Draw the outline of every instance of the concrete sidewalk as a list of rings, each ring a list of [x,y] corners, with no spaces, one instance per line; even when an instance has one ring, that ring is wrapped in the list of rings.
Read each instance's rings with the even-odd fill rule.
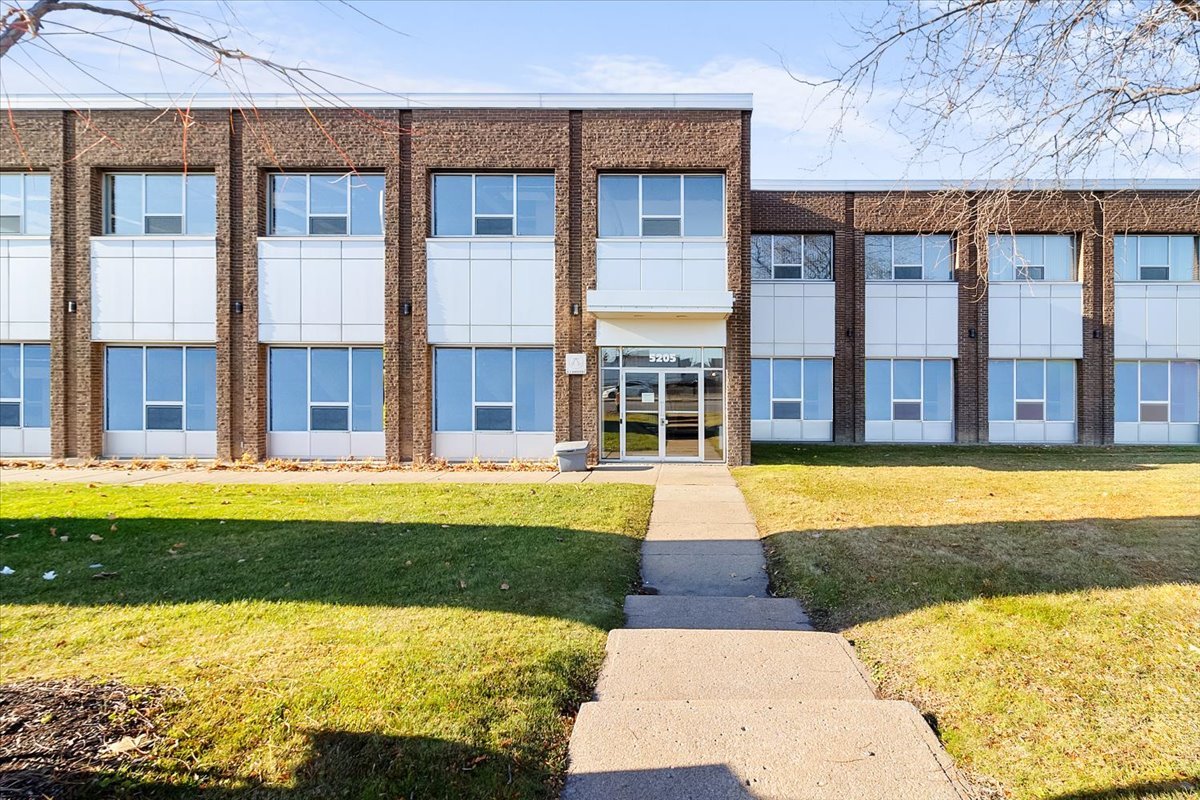
[[[643,583],[649,593],[626,598],[627,627],[611,632],[594,701],[582,705],[571,737],[565,800],[721,800],[725,798],[774,798],[796,800],[960,800],[967,796],[954,776],[953,765],[919,712],[908,703],[878,700],[850,645],[838,634],[813,632],[797,600],[770,597],[764,555],[754,522],[735,483],[724,467],[693,466],[660,471],[643,557]]]
[[[124,469],[109,467],[90,467],[0,468],[0,484],[20,482],[47,483],[93,483],[102,485],[221,484],[252,484],[259,485],[314,484],[359,485],[471,483],[536,484],[623,483],[657,485],[663,473],[684,469],[683,465],[659,464],[634,465],[622,464],[602,464],[588,471],[562,473],[552,470],[526,471],[482,471],[428,470],[401,468],[385,470],[301,470],[295,471],[219,469]]]

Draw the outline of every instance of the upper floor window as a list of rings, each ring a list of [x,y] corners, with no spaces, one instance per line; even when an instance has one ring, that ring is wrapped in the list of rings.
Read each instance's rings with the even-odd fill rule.
[[[1193,235],[1116,235],[1114,239],[1114,257],[1117,281],[1187,281],[1200,280],[1200,253],[1198,249],[1200,237]]]
[[[45,173],[0,173],[0,234],[15,235],[46,235],[50,233],[50,176]]]
[[[952,249],[950,236],[942,234],[916,235],[865,235],[866,276],[868,280],[901,280],[948,281],[952,279]]]
[[[725,222],[724,203],[724,177],[720,175],[666,175],[656,174],[638,175],[610,174],[599,177],[599,205],[598,224],[600,237],[719,237],[724,235]]]
[[[1077,281],[1078,275],[1074,236],[1068,235],[1041,235],[1020,234],[1016,235],[993,235],[988,237],[989,279],[997,281]]]
[[[383,174],[347,173],[277,174],[270,175],[268,190],[268,235],[285,236],[379,236],[383,233],[384,178]]]
[[[433,232],[436,236],[554,236],[554,176],[550,174],[440,174],[433,177]]]
[[[104,178],[105,234],[126,235],[213,235],[215,231],[215,176],[211,174],[155,173],[110,173]]]
[[[833,236],[828,234],[780,235],[765,234],[751,236],[751,256],[752,280],[803,280],[826,281],[833,279]]]

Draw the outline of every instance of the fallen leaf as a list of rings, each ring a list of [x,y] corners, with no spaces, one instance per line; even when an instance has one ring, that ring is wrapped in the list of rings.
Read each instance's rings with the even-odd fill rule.
[[[12,539],[19,538],[20,534],[18,533],[16,534],[12,534],[5,537],[7,539]]]
[[[16,572],[12,568],[7,565],[0,569],[0,575],[8,576],[13,574]]]
[[[115,523],[110,526],[110,532],[116,532],[117,530],[117,526]]]
[[[111,512],[110,512],[106,514],[106,519],[110,520],[110,521],[115,519],[116,517],[115,513]]]
[[[458,584],[460,589],[465,589],[467,586],[465,580],[459,579]]]
[[[65,535],[59,537],[60,541],[65,543],[69,541],[69,537]]]
[[[96,579],[100,580],[107,579],[115,577],[119,575],[119,573],[114,571],[113,572],[103,571],[91,575],[92,579]]]
[[[57,535],[57,529],[56,527],[52,527],[49,529],[50,535],[55,536]]]
[[[114,742],[105,745],[104,750],[107,753],[116,755],[139,750],[144,740],[144,735],[140,735],[136,737],[125,736]]]
[[[57,577],[57,573],[52,570],[45,572],[42,576],[43,580],[49,581],[53,580]]]
[[[500,589],[503,590],[508,590],[510,587],[508,583],[503,581],[500,585]]]
[[[91,534],[89,537],[90,541],[97,542],[103,541],[103,537],[97,534]]]

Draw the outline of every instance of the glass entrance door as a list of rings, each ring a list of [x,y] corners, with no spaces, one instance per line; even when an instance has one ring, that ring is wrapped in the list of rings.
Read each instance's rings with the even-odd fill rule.
[[[624,370],[622,380],[624,409],[622,431],[622,457],[632,459],[699,459],[701,439],[700,412],[700,371],[646,371]]]
[[[623,395],[625,411],[623,418],[623,458],[660,458],[661,398],[658,372],[625,371],[623,378]]]
[[[700,458],[700,372],[661,372],[663,404],[663,456],[667,458]]]

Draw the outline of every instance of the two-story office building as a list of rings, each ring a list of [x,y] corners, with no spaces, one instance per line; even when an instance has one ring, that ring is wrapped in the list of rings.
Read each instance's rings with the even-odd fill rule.
[[[751,440],[866,442],[1200,442],[1200,181],[1019,188],[997,204],[991,187],[771,181],[750,185],[749,95],[343,96],[336,107],[301,108],[295,97],[259,97],[250,109],[224,97],[197,97],[185,112],[161,98],[89,97],[68,109],[44,97],[11,98],[13,123],[0,133],[0,448],[4,456],[451,459],[545,459],[556,441],[587,439],[596,460],[749,461]]]

